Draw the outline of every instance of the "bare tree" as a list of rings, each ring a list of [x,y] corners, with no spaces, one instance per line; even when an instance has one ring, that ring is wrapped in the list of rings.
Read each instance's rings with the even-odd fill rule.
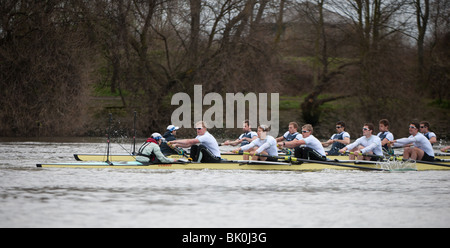
[[[4,0],[0,6],[1,23],[0,29],[0,135],[34,136],[43,135],[73,135],[79,132],[85,120],[86,114],[83,110],[87,99],[85,96],[91,82],[91,67],[96,64],[94,54],[91,49],[89,37],[85,36],[85,29],[79,16],[75,10],[79,5],[71,1],[49,2],[36,1]]]
[[[430,3],[430,15],[429,20],[430,32],[430,36],[428,44],[429,50],[426,57],[428,57],[428,64],[427,68],[429,68],[427,76],[428,87],[432,89],[431,95],[438,101],[436,102],[445,106],[445,100],[449,100],[450,94],[447,89],[449,84],[450,79],[448,71],[450,67],[450,52],[449,48],[450,38],[450,33],[447,28],[450,24],[450,1],[436,0]]]
[[[426,36],[430,12],[430,4],[429,0],[414,0],[414,3],[416,15],[417,28],[418,34],[417,41],[418,73],[418,85],[422,85],[420,86],[426,85],[426,81],[424,75],[425,64],[424,61],[424,52],[425,34]]]
[[[312,73],[310,87],[308,87],[308,94],[301,104],[302,117],[305,122],[315,125],[319,123],[321,115],[321,106],[326,103],[349,96],[347,95],[336,95],[329,97],[319,99],[319,96],[327,90],[333,83],[339,83],[339,80],[335,80],[337,75],[344,74],[345,68],[355,63],[344,63],[340,62],[338,57],[336,57],[337,53],[334,53],[334,56],[330,55],[329,41],[333,35],[336,40],[337,35],[334,30],[339,24],[339,20],[331,20],[330,15],[332,13],[324,8],[325,0],[318,0],[313,2],[309,1],[300,3],[294,6],[300,17],[296,20],[303,25],[294,26],[299,29],[308,30],[309,36],[311,36],[309,44],[311,44],[313,57],[311,63],[311,69]],[[302,33],[303,39],[308,39],[306,35]],[[329,66],[338,64],[332,70]],[[327,16],[329,21],[324,21]]]

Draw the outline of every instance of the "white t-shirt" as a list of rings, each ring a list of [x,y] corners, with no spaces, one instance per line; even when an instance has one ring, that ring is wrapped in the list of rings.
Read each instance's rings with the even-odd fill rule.
[[[296,135],[295,139],[299,140],[303,140],[304,139],[302,134],[300,133]]]
[[[311,135],[308,137],[303,139],[305,142],[306,143],[305,146],[313,149],[318,152],[323,156],[326,156],[326,154],[321,142],[316,138],[312,135]]]
[[[221,156],[221,155],[218,144],[215,138],[207,131],[206,130],[205,134],[200,136],[200,135],[196,137],[200,142],[203,145],[211,151],[214,155],[215,156],[220,158]]]
[[[354,149],[356,147],[360,145],[364,147],[365,148],[361,150],[361,153],[366,153],[372,151],[375,155],[380,156],[384,155],[383,154],[382,150],[381,141],[379,137],[374,135],[371,135],[368,139],[364,136],[363,136],[359,138],[354,142],[346,146],[348,150]]]
[[[403,146],[412,143],[415,147],[420,149],[422,150],[430,156],[434,157],[434,151],[432,146],[429,140],[421,133],[417,133],[416,136],[411,135],[407,138],[403,138],[399,139],[394,143],[394,147]]]
[[[272,136],[268,135],[267,134],[266,139],[262,140],[259,138],[256,139],[249,144],[241,147],[241,150],[245,151],[250,149],[256,146],[259,147],[256,151],[256,153],[262,153],[260,152],[265,151],[267,152],[269,156],[278,156],[277,142],[276,141]]]

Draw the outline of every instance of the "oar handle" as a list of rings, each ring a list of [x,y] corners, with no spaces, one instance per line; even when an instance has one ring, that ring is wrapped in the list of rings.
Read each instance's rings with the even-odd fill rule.
[[[296,157],[292,156],[272,156],[264,154],[259,153],[255,153],[254,156],[266,157],[269,158],[282,159],[286,161],[298,161],[298,159]],[[242,152],[243,155],[252,155],[248,152]]]
[[[187,160],[192,160],[192,158],[188,157],[185,150],[177,147],[173,146],[170,142],[164,141],[169,147],[180,155],[181,155],[185,157],[189,159]]]

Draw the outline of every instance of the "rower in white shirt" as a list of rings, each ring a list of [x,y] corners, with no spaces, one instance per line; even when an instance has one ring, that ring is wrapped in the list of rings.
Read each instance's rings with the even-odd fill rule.
[[[205,121],[200,121],[195,124],[195,128],[197,132],[197,136],[193,139],[189,139],[175,140],[168,142],[172,146],[186,148],[191,147],[191,157],[194,161],[198,162],[209,163],[217,163],[221,162],[221,155],[218,144],[215,138],[207,131],[207,127]]]
[[[292,141],[288,142],[279,142],[277,146],[291,148],[295,148],[295,157],[304,159],[326,161],[326,154],[321,142],[316,138],[312,135],[313,131],[312,125],[308,124],[302,126],[302,139],[297,138]],[[299,146],[305,145],[303,148]]]
[[[413,147],[404,147],[403,159],[409,159],[427,161],[434,161],[435,157],[434,151],[431,144],[427,138],[421,133],[419,131],[420,124],[416,122],[411,122],[409,126],[409,133],[412,135],[408,137],[392,141],[389,143],[396,147],[404,146],[412,143]]]
[[[377,158],[372,156],[364,156],[365,154],[370,155],[374,155],[382,157],[383,155],[381,141],[379,137],[372,134],[374,129],[374,125],[370,123],[366,123],[363,127],[363,136],[359,138],[354,142],[339,150],[340,153],[344,153],[348,150],[354,152],[348,156],[350,160],[355,160],[355,154],[360,154],[358,153],[364,154],[362,155],[357,155],[357,160],[372,160],[376,162]]]
[[[266,161],[277,161],[277,158],[275,158],[278,154],[277,144],[275,138],[266,134],[271,129],[266,125],[260,125],[257,130],[258,138],[254,140],[249,144],[236,149],[232,152],[239,153],[239,151],[249,151],[250,155],[243,155],[243,160],[249,160],[249,156],[252,156],[252,160]],[[267,156],[258,156],[258,154],[265,155]],[[273,157],[266,157],[271,156]]]

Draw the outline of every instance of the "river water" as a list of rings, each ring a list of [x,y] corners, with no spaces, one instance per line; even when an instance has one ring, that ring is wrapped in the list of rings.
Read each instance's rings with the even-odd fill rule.
[[[74,161],[73,153],[104,153],[106,148],[104,141],[65,141],[40,142],[36,141],[0,141],[0,227],[174,227],[179,228],[208,227],[295,227],[450,227],[450,171],[400,172],[344,171],[303,172],[255,171],[174,170],[158,171],[143,169],[131,169],[127,170],[107,169],[36,168],[36,163]],[[124,149],[130,149],[130,145],[112,145],[112,153],[124,153]]]

